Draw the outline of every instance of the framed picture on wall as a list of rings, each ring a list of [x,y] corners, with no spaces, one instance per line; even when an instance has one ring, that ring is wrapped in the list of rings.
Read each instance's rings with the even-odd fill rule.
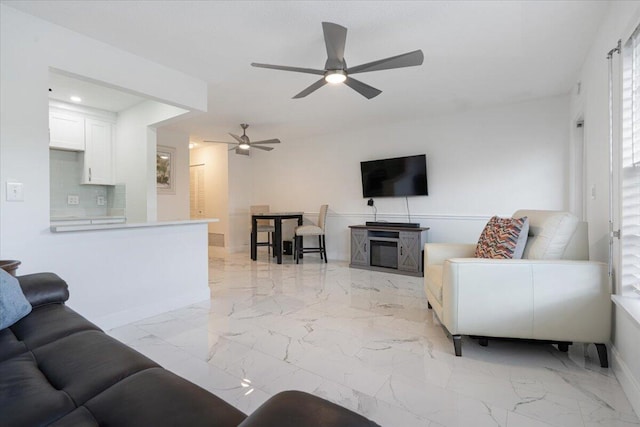
[[[171,147],[157,145],[157,150],[156,156],[157,164],[157,192],[160,194],[175,194],[175,148]]]

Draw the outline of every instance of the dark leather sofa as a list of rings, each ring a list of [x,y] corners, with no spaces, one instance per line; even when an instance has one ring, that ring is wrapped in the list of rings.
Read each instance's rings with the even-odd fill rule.
[[[280,426],[370,427],[376,424],[353,412],[320,398],[298,391],[282,392],[272,397],[249,417],[214,395],[192,383],[164,369],[150,359],[107,335],[96,326],[64,304],[69,295],[66,283],[53,273],[40,273],[18,277],[22,290],[33,307],[32,312],[12,326],[0,331],[0,426],[119,426],[220,426],[261,427]]]

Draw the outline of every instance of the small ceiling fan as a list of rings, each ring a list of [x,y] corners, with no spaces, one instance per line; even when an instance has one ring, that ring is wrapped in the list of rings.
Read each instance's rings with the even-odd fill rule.
[[[256,67],[320,75],[324,77],[314,83],[293,97],[295,99],[304,97],[315,91],[327,83],[344,83],[368,99],[380,95],[381,91],[349,76],[353,74],[422,65],[424,57],[422,51],[418,50],[348,68],[344,56],[347,28],[330,22],[322,23],[327,54],[327,58],[324,70],[256,63],[250,64]]]
[[[241,137],[232,133],[228,133],[237,141],[233,142],[215,141],[206,140],[203,142],[218,143],[223,143],[231,145],[235,145],[229,151],[235,150],[237,154],[241,154],[248,155],[250,148],[255,148],[260,150],[269,151],[273,150],[274,147],[267,147],[261,146],[267,144],[277,144],[281,142],[279,139],[271,139],[251,142],[249,138],[246,134],[246,129],[250,126],[244,123],[240,125],[244,131]]]

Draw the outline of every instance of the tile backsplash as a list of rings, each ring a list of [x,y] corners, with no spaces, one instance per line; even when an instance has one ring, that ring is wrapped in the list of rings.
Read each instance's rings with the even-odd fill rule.
[[[50,214],[52,218],[61,217],[71,217],[125,216],[125,185],[110,186],[106,185],[81,185],[82,169],[82,154],[78,152],[50,149]],[[78,205],[68,205],[68,196],[78,196]],[[104,204],[98,205],[99,197],[103,200]]]

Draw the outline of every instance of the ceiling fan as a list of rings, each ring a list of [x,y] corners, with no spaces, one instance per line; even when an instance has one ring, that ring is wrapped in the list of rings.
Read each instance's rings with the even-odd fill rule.
[[[347,67],[344,56],[347,28],[330,22],[322,22],[327,55],[327,59],[323,70],[285,66],[256,63],[250,65],[256,67],[320,75],[323,77],[293,97],[295,99],[304,97],[328,83],[336,84],[343,83],[369,99],[379,95],[381,91],[349,76],[353,74],[422,65],[424,57],[422,51],[418,50],[352,67]]]
[[[237,141],[235,142],[214,141],[206,140],[203,142],[218,143],[223,143],[233,145],[235,146],[228,150],[230,151],[235,150],[237,154],[249,155],[250,148],[255,148],[260,150],[269,151],[273,150],[274,147],[265,147],[261,145],[268,144],[277,144],[281,142],[279,139],[271,139],[251,142],[249,138],[246,134],[246,129],[250,126],[244,123],[240,125],[244,131],[241,137],[232,133],[228,133]]]

